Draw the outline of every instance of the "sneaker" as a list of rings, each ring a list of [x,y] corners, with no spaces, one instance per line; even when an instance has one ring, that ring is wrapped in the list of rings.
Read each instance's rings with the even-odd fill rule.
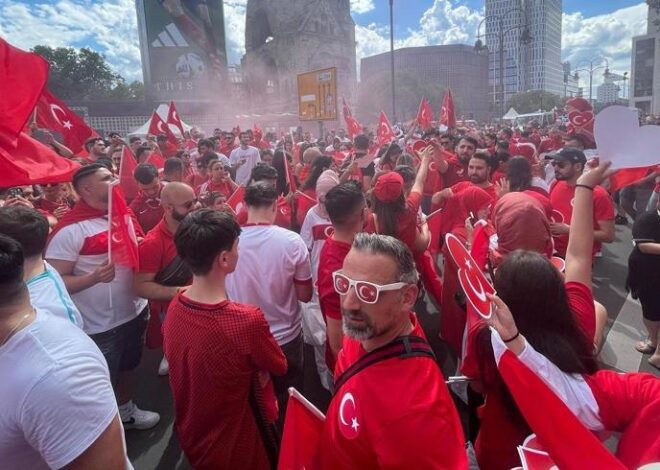
[[[158,375],[161,376],[167,376],[169,373],[169,364],[166,358],[164,356],[159,365],[158,371]]]
[[[625,216],[621,215],[617,215],[615,218],[615,224],[618,225],[627,226],[628,224],[628,218]]]
[[[126,415],[122,415],[122,424],[125,430],[135,429],[140,430],[145,430],[150,429],[157,425],[160,420],[160,416],[158,413],[139,409],[135,404],[131,404],[131,408],[130,413],[126,413]]]

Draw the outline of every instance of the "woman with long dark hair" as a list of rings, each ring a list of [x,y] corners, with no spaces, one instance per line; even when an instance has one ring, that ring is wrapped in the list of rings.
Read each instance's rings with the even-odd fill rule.
[[[291,159],[291,155],[285,152],[281,149],[277,149],[274,153],[272,161],[272,165],[277,171],[278,175],[276,185],[278,196],[287,195],[290,190],[287,180],[287,167],[288,163]]]
[[[494,286],[499,297],[510,309],[521,337],[563,372],[569,374],[591,374],[597,371],[593,341],[596,329],[594,301],[591,290],[593,227],[592,189],[604,179],[609,164],[602,164],[596,170],[582,175],[578,181],[574,206],[574,215],[570,228],[565,277],[552,265],[546,256],[536,252],[517,250],[507,256],[495,271]],[[519,464],[516,448],[532,432],[521,415],[497,370],[491,339],[491,330],[484,324],[475,331],[468,335],[468,352],[473,344],[474,350],[468,353],[463,370],[467,375],[476,360],[476,374],[486,402],[480,414],[481,424],[475,447],[481,469],[509,469]],[[515,338],[501,338],[506,343],[519,341]]]

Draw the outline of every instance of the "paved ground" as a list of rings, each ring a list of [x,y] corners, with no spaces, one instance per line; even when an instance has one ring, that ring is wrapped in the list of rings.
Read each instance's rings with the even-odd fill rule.
[[[636,352],[633,347],[635,341],[642,337],[641,307],[624,291],[628,255],[632,247],[629,227],[617,227],[617,240],[603,249],[603,257],[596,260],[594,275],[594,294],[596,299],[606,306],[609,316],[606,342],[600,356],[602,365],[624,371],[637,371],[650,372],[660,376],[659,371],[646,363],[647,357]],[[185,469],[189,468],[182,455],[173,431],[173,417],[172,402],[167,379],[155,375],[162,353],[147,350],[139,370],[140,381],[136,394],[136,401],[142,407],[161,413],[161,422],[155,429],[148,431],[127,431],[126,436],[129,456],[136,470],[167,469]],[[417,310],[424,327],[446,375],[454,375],[455,363],[443,342],[437,339],[438,313],[434,306],[422,303]],[[313,360],[307,360],[305,395],[321,409],[325,410],[330,397],[321,387],[313,367]],[[464,407],[458,403],[462,416],[465,420]],[[307,350],[306,358],[312,359],[311,350]]]

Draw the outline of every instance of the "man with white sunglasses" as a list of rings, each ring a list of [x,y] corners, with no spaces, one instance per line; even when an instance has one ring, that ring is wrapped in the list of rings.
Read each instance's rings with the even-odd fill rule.
[[[338,357],[335,372],[335,394],[328,410],[320,450],[321,468],[435,468],[458,469],[467,468],[463,435],[456,410],[432,351],[412,309],[418,294],[418,276],[411,252],[400,241],[385,235],[359,233],[355,238],[341,269],[333,274],[334,286],[341,299],[344,342]]]

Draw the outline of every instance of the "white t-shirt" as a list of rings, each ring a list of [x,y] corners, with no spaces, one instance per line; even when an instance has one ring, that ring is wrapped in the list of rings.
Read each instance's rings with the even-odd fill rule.
[[[147,301],[133,295],[133,280],[134,274],[131,268],[115,264],[115,279],[109,283],[98,283],[71,296],[84,320],[84,331],[88,334],[96,334],[110,330],[135,318],[147,306]],[[75,262],[72,275],[82,275],[91,273],[108,260],[107,247],[107,236],[108,220],[104,218],[95,218],[70,225],[57,232],[47,247],[46,258],[52,260],[59,260]]]
[[[64,283],[60,275],[54,268],[44,261],[44,265],[45,271],[27,281],[27,286],[29,291],[31,304],[36,308],[41,309],[48,313],[67,320],[71,322],[82,329],[84,324],[82,317],[76,306],[67,291]]]
[[[87,335],[69,322],[38,309],[35,320],[12,336],[0,349],[0,444],[1,468],[33,470],[64,467],[77,458],[102,434],[118,413],[116,401],[105,360],[99,349]],[[127,468],[132,468],[127,458]]]
[[[294,283],[311,282],[312,275],[308,250],[300,235],[280,227],[271,225],[263,226],[245,226],[239,238],[239,256],[235,271],[226,277],[226,288],[230,299],[237,302],[256,305],[263,310],[271,331],[278,344],[283,345],[293,340],[299,334],[301,327],[301,313],[295,290]]]
[[[315,284],[318,276],[320,253],[325,241],[334,230],[331,221],[327,218],[320,216],[317,211],[320,205],[316,204],[307,213],[301,228],[300,234],[307,247],[310,252],[311,256],[312,276]]]
[[[239,146],[232,151],[229,158],[232,165],[237,164],[240,160],[245,159],[245,163],[236,169],[236,183],[240,185],[246,186],[249,180],[252,169],[261,161],[259,151],[256,147],[249,146],[245,149],[243,149]]]

